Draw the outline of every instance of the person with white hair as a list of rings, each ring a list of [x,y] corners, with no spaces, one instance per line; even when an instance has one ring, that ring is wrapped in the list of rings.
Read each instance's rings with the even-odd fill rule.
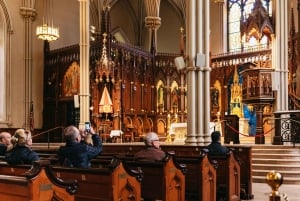
[[[148,132],[144,138],[145,148],[137,152],[134,156],[136,160],[158,161],[163,160],[161,159],[165,158],[166,154],[160,147],[160,143],[159,138],[157,134],[153,132]]]
[[[0,132],[0,156],[4,156],[8,150],[9,152],[13,147],[13,146],[11,142],[11,138],[12,140],[11,134],[8,132],[2,131],[4,132]]]

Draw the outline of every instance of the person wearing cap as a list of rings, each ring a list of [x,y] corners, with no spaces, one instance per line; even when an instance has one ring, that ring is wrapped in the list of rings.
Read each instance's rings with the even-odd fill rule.
[[[153,132],[148,132],[144,138],[145,147],[141,150],[137,152],[134,156],[136,160],[157,161],[161,161],[166,155],[164,151],[160,149],[160,142],[157,134]]]
[[[219,131],[214,131],[213,133],[212,131],[211,138],[211,142],[207,147],[208,151],[209,150],[208,154],[211,155],[220,155],[225,154],[229,152],[229,149],[226,147],[222,146],[221,141],[221,135]]]

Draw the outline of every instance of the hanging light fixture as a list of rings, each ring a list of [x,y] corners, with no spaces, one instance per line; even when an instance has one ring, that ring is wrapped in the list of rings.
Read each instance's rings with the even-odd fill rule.
[[[54,27],[53,22],[53,1],[51,0],[45,0],[44,8],[44,12],[43,21],[42,25],[36,27],[36,34],[39,40],[40,39],[49,41],[54,41],[58,39],[59,37],[59,31],[58,27]]]
[[[103,43],[101,59],[97,62],[98,79],[96,80],[101,82],[103,81],[103,77],[106,77],[106,80],[104,81],[108,82],[110,81],[110,77],[111,77],[111,81],[113,84],[115,80],[114,79],[113,71],[114,63],[111,59],[107,54],[107,52],[108,54],[106,45],[107,43],[107,33],[103,33]]]

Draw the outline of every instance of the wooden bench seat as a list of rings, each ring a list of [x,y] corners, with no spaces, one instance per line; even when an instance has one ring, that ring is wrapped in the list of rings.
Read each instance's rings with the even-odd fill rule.
[[[137,168],[141,168],[143,175],[143,179],[141,183],[142,187],[142,196],[144,200],[156,200],[171,201],[184,200],[185,196],[185,180],[186,166],[183,164],[178,164],[174,159],[174,153],[168,152],[166,158],[162,161],[136,161],[132,154],[119,154],[115,153],[100,155],[91,161],[93,167],[100,167],[104,164],[108,163],[112,158],[116,157],[123,161],[126,167]]]
[[[230,154],[222,155],[209,155],[209,160],[211,161],[215,161],[218,165],[216,173],[217,173],[217,200],[219,200],[240,201],[240,166],[238,162],[235,158],[232,152],[228,153]]]
[[[216,173],[216,166],[209,161],[206,152],[202,151],[198,156],[176,156],[176,161],[186,164],[187,168],[185,188],[186,188],[186,201],[216,201],[216,182],[217,178]]]
[[[233,149],[234,155],[236,159],[240,165],[240,198],[244,200],[253,199],[254,197],[252,190],[252,147],[248,145],[227,145],[227,147]],[[108,156],[121,154],[131,156],[129,155],[134,155],[137,151],[141,150],[144,146],[143,144],[136,144],[128,143],[116,144],[111,143],[107,144],[103,144],[103,151],[100,156],[108,155]],[[166,151],[176,151],[176,157],[181,156],[199,156],[201,151],[206,146],[195,146],[181,145],[165,144],[161,144],[162,150]],[[53,150],[39,150],[39,152],[48,153],[53,153]]]
[[[74,179],[70,182],[64,182],[53,175],[49,166],[51,164],[47,161],[40,161],[35,163],[29,169],[24,166],[18,171],[13,172],[17,174],[22,173],[18,176],[8,175],[3,175],[1,171],[0,175],[0,196],[1,200],[10,201],[44,201],[55,200],[74,201],[75,199],[74,193],[76,192],[77,188],[77,183]]]
[[[148,200],[176,201],[181,201],[185,200],[185,174],[187,170],[185,164],[178,164],[174,159],[174,153],[169,152],[166,157],[163,161],[141,161],[129,160],[134,157],[127,157],[127,160],[124,160],[124,163],[130,167],[139,167],[143,170],[144,176],[142,182],[141,181],[142,187],[142,196],[145,201]]]
[[[108,163],[101,166],[103,168],[91,168],[87,169],[79,168],[72,168],[57,166],[52,166],[51,170],[55,175],[57,177],[66,180],[74,179],[78,182],[78,186],[77,192],[75,196],[75,201],[88,201],[86,200],[92,201],[107,200],[111,201],[124,200],[140,200],[141,196],[141,186],[140,182],[143,177],[141,170],[137,169],[132,169],[128,168],[124,169],[122,162],[119,160],[115,159],[108,162]],[[4,162],[0,162],[0,174],[15,176],[24,174],[32,166],[26,165],[11,166]]]
[[[105,165],[101,168],[91,168],[87,169],[77,168],[70,168],[57,166],[53,166],[52,169],[55,173],[57,177],[64,179],[77,179],[79,186],[78,191],[76,195],[76,201],[103,201],[136,200],[141,200],[141,181],[143,176],[141,171],[138,169],[124,168],[122,161],[116,160],[111,161],[110,165]]]

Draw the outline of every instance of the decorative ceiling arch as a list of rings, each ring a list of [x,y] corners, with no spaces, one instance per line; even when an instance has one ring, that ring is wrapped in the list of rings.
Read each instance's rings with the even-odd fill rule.
[[[12,21],[6,5],[5,0],[0,0],[0,7],[2,11],[2,12],[4,15],[6,26],[8,33],[12,33],[13,31],[12,25]]]

